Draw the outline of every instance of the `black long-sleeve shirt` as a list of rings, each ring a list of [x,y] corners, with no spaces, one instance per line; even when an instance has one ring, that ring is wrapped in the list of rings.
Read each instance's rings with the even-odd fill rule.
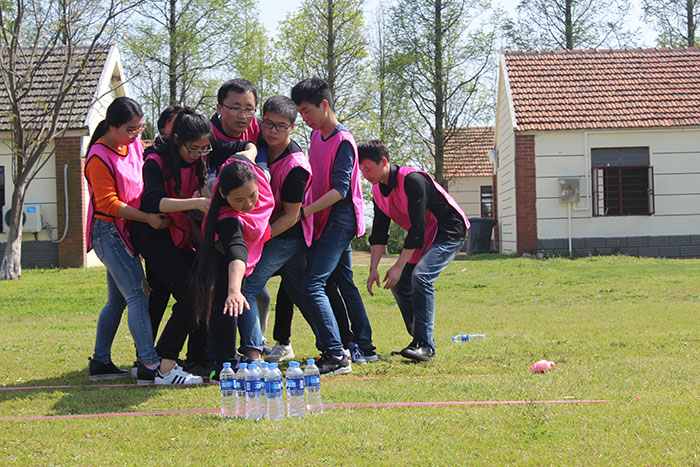
[[[424,240],[426,224],[426,210],[430,211],[436,218],[439,223],[435,241],[464,238],[466,234],[466,227],[460,214],[449,204],[444,196],[433,184],[428,175],[418,172],[414,172],[406,176],[404,183],[404,187],[408,200],[408,213],[411,224],[404,242],[404,249],[418,249],[424,246]],[[390,223],[391,219],[382,211],[378,207],[375,201],[372,233],[369,239],[370,245],[386,245],[388,241]],[[380,184],[380,191],[383,196],[387,196],[397,187],[398,165],[391,164],[388,184]]]
[[[303,203],[305,195],[307,182],[309,177],[309,173],[301,167],[294,167],[287,175],[281,187],[280,195],[282,203]],[[290,239],[293,238],[304,238],[301,220],[287,230],[279,234],[278,237]],[[286,157],[293,153],[302,151],[295,141],[291,141],[282,154],[273,161],[268,161],[268,166],[271,168]]]

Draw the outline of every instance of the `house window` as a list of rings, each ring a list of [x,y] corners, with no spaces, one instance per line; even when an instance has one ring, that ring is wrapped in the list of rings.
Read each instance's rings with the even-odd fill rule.
[[[482,218],[493,218],[493,190],[492,186],[480,186],[480,214]]]
[[[649,166],[649,147],[634,147],[632,148],[604,148],[591,150],[591,156],[593,191],[593,216],[603,216],[650,215],[654,213],[653,167]]]

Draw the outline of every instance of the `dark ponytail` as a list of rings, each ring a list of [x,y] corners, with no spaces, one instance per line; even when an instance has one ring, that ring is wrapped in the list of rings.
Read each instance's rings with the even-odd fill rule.
[[[244,162],[234,160],[222,168],[217,182],[212,191],[212,199],[210,207],[205,219],[205,225],[203,239],[198,249],[194,263],[192,276],[194,284],[192,291],[195,310],[195,317],[198,324],[204,323],[208,326],[210,318],[214,288],[216,281],[216,261],[215,242],[216,226],[220,208],[228,205],[227,201],[221,196],[222,192],[226,195],[235,189],[239,188],[249,181],[258,181],[255,173],[251,167]]]
[[[165,164],[164,176],[167,178],[173,177],[175,180],[175,192],[177,196],[181,196],[181,178],[180,169],[182,166],[182,159],[179,155],[178,146],[202,138],[211,136],[211,125],[208,119],[203,115],[191,108],[187,107],[179,111],[174,122],[171,130],[170,137],[165,140],[166,144],[164,158]],[[202,187],[207,177],[206,165],[203,157],[200,157],[195,163],[195,172],[198,178],[198,186]]]
[[[87,157],[92,146],[109,131],[109,126],[118,127],[128,122],[135,117],[143,117],[143,112],[140,105],[134,100],[128,97],[118,97],[111,103],[107,109],[105,119],[100,122],[93,133],[87,149],[86,156]]]

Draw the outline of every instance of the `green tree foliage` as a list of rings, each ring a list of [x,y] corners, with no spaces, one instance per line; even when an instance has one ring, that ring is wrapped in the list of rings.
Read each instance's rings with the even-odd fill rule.
[[[643,0],[643,18],[651,22],[658,33],[657,44],[663,47],[692,47],[700,44],[700,37],[697,26],[700,21],[700,0]]]
[[[180,104],[207,109],[214,107],[216,91],[236,49],[235,45],[240,37],[235,33],[241,28],[240,12],[246,12],[244,2],[229,0],[147,0],[134,16],[128,27],[123,29],[122,40],[126,53],[125,66],[139,95],[138,99],[146,109],[149,120],[154,121],[162,109],[168,105]]]
[[[304,0],[298,10],[288,15],[280,24],[280,32],[274,47],[281,52],[281,59],[284,64],[283,80],[290,86],[305,78],[317,76],[327,81],[333,93],[335,111],[340,121],[349,122],[357,117],[366,113],[369,107],[365,95],[366,72],[367,42],[363,10],[364,0]]]
[[[623,25],[630,8],[629,0],[521,0],[517,8],[517,19],[506,19],[502,27],[509,48],[527,50],[562,49],[589,49],[603,47],[618,47],[631,45],[635,38],[635,33],[625,29]]]
[[[436,180],[446,187],[444,171],[444,147],[453,136],[456,128],[467,125],[490,111],[488,100],[478,98],[484,89],[481,80],[493,64],[492,58],[495,36],[493,30],[487,30],[479,22],[489,10],[489,4],[477,0],[399,0],[391,9],[391,71],[390,80],[397,91],[409,97],[412,109],[421,119],[421,127],[417,132],[424,146],[424,150],[431,156]]]

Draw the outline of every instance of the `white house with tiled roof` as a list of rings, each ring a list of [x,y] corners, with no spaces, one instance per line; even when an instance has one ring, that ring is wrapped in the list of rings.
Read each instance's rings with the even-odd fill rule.
[[[103,47],[95,55],[96,59],[78,82],[78,93],[66,97],[75,101],[73,106],[69,101],[65,107],[74,109],[71,113],[62,115],[61,123],[68,126],[69,130],[61,141],[56,141],[49,151],[55,148],[54,152],[29,186],[26,195],[24,209],[26,219],[22,242],[22,267],[77,267],[100,263],[92,251],[88,256],[85,251],[85,230],[88,196],[87,185],[84,178],[84,154],[92,131],[104,117],[107,107],[116,97],[125,95],[123,71],[117,46]],[[9,206],[14,186],[11,173],[12,161],[12,146],[8,113],[8,95],[0,88],[0,207],[4,215]],[[36,99],[27,99],[23,111],[25,115],[40,114],[32,105],[38,105],[47,96],[51,97],[56,83],[60,81],[63,59],[59,48],[36,74],[30,95]],[[0,254],[4,251],[8,233],[4,220],[0,229]],[[82,50],[77,50],[74,54],[79,55]]]
[[[445,146],[444,161],[445,177],[448,181],[448,190],[452,197],[457,201],[468,217],[492,217],[492,204],[493,166],[488,158],[488,152],[494,148],[494,127],[463,127],[456,129]]]
[[[677,49],[653,49],[525,52],[503,52],[500,65],[495,137],[496,157],[496,204],[499,250],[504,253],[544,251],[549,253],[583,255],[622,252],[631,255],[673,257],[700,257],[700,47]]]

